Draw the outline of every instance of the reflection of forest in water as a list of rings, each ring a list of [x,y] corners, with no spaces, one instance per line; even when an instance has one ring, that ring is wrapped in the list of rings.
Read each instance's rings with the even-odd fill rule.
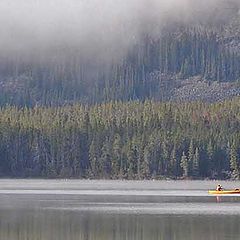
[[[227,239],[232,240],[239,239],[240,233],[240,217],[236,215],[211,215],[213,216],[205,215],[200,216],[194,215],[126,215],[90,212],[81,212],[54,210],[42,210],[38,209],[32,210],[16,210],[6,209],[0,211],[0,239],[7,240],[51,240],[55,239],[60,240],[106,240],[110,239],[123,240],[151,240],[155,239],[162,240],[172,240],[176,239],[181,240],[216,240],[214,239],[223,240]]]
[[[111,181],[47,180],[21,180],[0,180],[0,240],[239,240],[240,232],[240,196],[226,196],[218,198],[208,195],[208,189],[215,187],[216,181]],[[233,189],[239,186],[238,182],[220,182],[227,189]]]

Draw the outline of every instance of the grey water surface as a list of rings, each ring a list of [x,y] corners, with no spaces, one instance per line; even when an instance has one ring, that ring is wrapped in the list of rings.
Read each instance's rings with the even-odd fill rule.
[[[218,182],[214,181],[98,181],[63,180],[0,180],[0,240],[109,240],[208,240],[240,240],[240,195],[212,196],[208,194],[208,189],[214,188]],[[240,188],[240,182],[219,182],[226,188]]]

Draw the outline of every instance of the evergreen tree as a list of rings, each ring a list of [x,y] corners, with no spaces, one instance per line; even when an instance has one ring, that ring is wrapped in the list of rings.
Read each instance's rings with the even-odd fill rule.
[[[187,156],[186,156],[184,151],[183,151],[180,163],[180,165],[183,171],[183,177],[188,177],[189,175],[189,164]]]
[[[121,136],[118,134],[116,134],[115,137],[113,144],[113,154],[112,165],[113,177],[115,178],[119,177],[122,178],[123,176],[123,164],[122,155],[121,153],[122,149]]]
[[[231,171],[231,175],[232,179],[239,179],[240,175],[239,172],[239,165],[237,152],[236,147],[236,142],[234,141],[231,147],[230,152],[230,166],[232,173]]]
[[[173,176],[177,177],[178,173],[177,172],[177,155],[176,150],[176,146],[175,143],[171,153],[170,158],[170,169],[169,173]]]
[[[207,161],[208,165],[209,173],[211,177],[214,177],[215,173],[214,172],[214,160],[213,162],[214,158],[213,159],[214,155],[214,150],[213,145],[211,139],[208,143],[207,148],[207,157],[208,157]]]
[[[188,154],[189,168],[189,174],[193,175],[191,174],[193,174],[193,169],[194,155],[194,147],[193,140],[191,140],[189,147]]]
[[[110,177],[111,175],[111,157],[110,148],[110,144],[108,139],[106,139],[101,149],[100,166],[100,177],[105,179]]]
[[[151,156],[151,152],[149,146],[146,146],[144,149],[142,166],[141,167],[141,175],[143,179],[149,179],[150,175],[150,166]]]
[[[98,177],[100,164],[100,156],[99,143],[96,138],[97,137],[94,137],[90,145],[89,150],[89,158],[90,166],[89,173],[89,177]]]
[[[199,149],[198,146],[195,150],[195,153],[193,157],[193,176],[195,177],[199,177],[199,164],[200,158],[199,153]]]

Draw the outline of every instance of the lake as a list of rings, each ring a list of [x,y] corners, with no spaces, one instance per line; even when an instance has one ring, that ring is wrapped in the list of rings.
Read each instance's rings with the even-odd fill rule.
[[[98,181],[63,180],[0,180],[0,240],[7,240],[125,240],[227,240],[240,240],[240,195],[215,197],[208,195],[207,190],[214,188],[219,183],[215,181]],[[221,182],[224,188],[240,188],[240,182]]]

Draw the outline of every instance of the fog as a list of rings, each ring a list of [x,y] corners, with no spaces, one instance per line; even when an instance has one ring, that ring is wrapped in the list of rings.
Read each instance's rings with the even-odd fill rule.
[[[0,56],[37,55],[71,54],[73,52],[79,52],[80,55],[89,56],[116,56],[123,53],[134,44],[139,41],[140,36],[145,33],[158,37],[161,32],[162,28],[172,25],[179,24],[195,24],[198,22],[203,22],[207,23],[210,18],[218,21],[223,20],[229,15],[229,11],[235,11],[239,5],[239,0],[141,0],[32,0],[0,0]]]

